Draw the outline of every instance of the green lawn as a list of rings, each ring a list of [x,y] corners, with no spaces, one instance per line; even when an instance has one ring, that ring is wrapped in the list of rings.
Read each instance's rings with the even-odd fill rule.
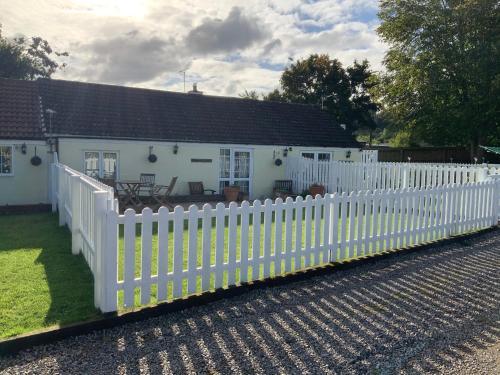
[[[71,255],[71,237],[67,228],[58,226],[56,214],[34,214],[32,215],[0,216],[0,339],[54,325],[62,325],[86,320],[98,317],[99,313],[93,306],[93,277],[82,255],[77,256]],[[135,250],[135,277],[141,276],[141,227],[139,223],[136,227]],[[153,226],[153,241],[151,269],[153,274],[157,274],[158,239],[156,222]],[[124,250],[123,227],[120,231],[118,263],[118,279],[123,281],[124,259]],[[197,231],[197,267],[202,265],[202,231],[200,226]],[[172,227],[169,231],[169,246],[168,269],[172,272],[173,264],[173,244]],[[188,229],[184,227],[184,268],[188,266]],[[213,224],[211,234],[211,263],[215,263],[215,250],[216,232]],[[240,258],[240,225],[236,229],[236,259]],[[248,252],[252,255],[252,242],[253,226],[250,222],[248,241]],[[262,220],[260,232],[260,254],[263,255],[264,224]],[[276,225],[273,219],[271,227],[271,248],[274,248]],[[302,248],[306,246],[305,219],[302,223]],[[361,254],[367,254],[377,249],[380,245],[367,249],[361,244]],[[296,247],[296,226],[294,221],[292,235],[292,248]],[[224,248],[227,249],[229,230],[226,224],[224,235]],[[156,303],[156,285],[151,288],[151,303]],[[315,243],[314,219],[312,221],[311,246]],[[119,292],[119,309],[123,311],[123,292]],[[135,307],[139,306],[139,288],[135,292]],[[282,248],[285,248],[285,224],[283,224]],[[167,287],[169,300],[172,296],[172,282]],[[197,280],[197,292],[201,291],[201,275]],[[323,220],[321,220],[320,238],[323,243]],[[187,281],[183,287],[183,295],[187,295]],[[270,274],[274,276],[274,265],[271,264]],[[236,272],[236,283],[240,280],[239,271]],[[222,284],[227,286],[227,273]],[[305,265],[306,258],[302,258],[301,267]],[[224,263],[229,259],[225,250]],[[258,273],[263,276],[263,265]],[[214,287],[214,278],[212,274],[211,286]],[[339,218],[339,235],[342,226]],[[309,264],[313,265],[314,254]],[[253,272],[249,266],[249,275]],[[281,266],[285,269],[284,260]],[[347,224],[347,239],[349,235]]]
[[[93,307],[93,281],[91,273],[82,256],[71,255],[71,237],[68,229],[58,227],[57,216],[52,214],[33,214],[26,215],[0,216],[0,338],[3,338],[55,325],[63,325],[97,317],[99,313]]]

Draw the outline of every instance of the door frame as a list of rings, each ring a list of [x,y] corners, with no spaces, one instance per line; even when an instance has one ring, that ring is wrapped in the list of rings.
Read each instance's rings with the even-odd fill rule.
[[[248,180],[249,184],[249,189],[248,191],[249,199],[252,199],[253,195],[253,160],[254,162],[253,153],[253,148],[243,147],[220,147],[219,150],[218,180],[219,184],[219,193],[223,195],[223,191],[220,191],[220,183],[223,181],[229,181],[229,184],[232,184],[236,181],[244,181]],[[234,156],[235,152],[240,152],[249,152],[249,178],[234,178],[234,165],[235,167]],[[229,178],[221,178],[220,154],[220,150],[225,149],[230,150],[230,159],[229,174]]]

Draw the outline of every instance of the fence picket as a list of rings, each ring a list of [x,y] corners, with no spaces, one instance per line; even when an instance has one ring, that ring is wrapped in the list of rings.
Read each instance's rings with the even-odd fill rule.
[[[141,277],[140,300],[143,305],[150,303],[151,293],[151,272],[152,250],[152,210],[149,208],[144,208],[142,212],[141,237]]]
[[[241,205],[241,219],[240,242],[240,282],[244,283],[248,281],[248,264],[249,254],[248,250],[249,236],[249,201],[244,201]]]
[[[212,219],[212,208],[210,204],[207,203],[203,205],[202,222],[202,287],[202,291],[210,290],[211,263],[211,241]]]
[[[197,287],[197,273],[196,275],[198,252],[197,242],[198,232],[198,210],[197,206],[193,204],[189,207],[188,214],[188,278],[187,282],[188,294],[192,294],[196,293]]]
[[[174,210],[174,214],[173,218],[174,224],[174,231],[173,235],[174,245],[173,251],[174,253],[173,262],[173,273],[172,277],[173,281],[173,297],[176,298],[182,297],[183,285],[184,254],[183,238],[184,222],[184,209],[180,206],[176,206]]]
[[[260,276],[260,238],[261,218],[262,206],[260,200],[255,200],[253,203],[252,228],[253,228],[252,249],[252,280],[257,280]]]
[[[220,202],[216,206],[216,237],[215,260],[215,288],[217,289],[223,287],[223,279],[224,273],[223,269],[224,257],[224,250],[225,222],[225,205]]]
[[[125,212],[124,227],[124,289],[124,303],[125,307],[134,307],[134,293],[135,285],[134,287],[135,271],[135,246],[136,234],[135,211],[131,209],[127,209]]]
[[[237,249],[236,245],[237,233],[237,206],[238,206],[236,202],[231,202],[229,205],[229,211],[228,234],[228,243],[227,250],[228,256],[227,279],[228,285],[236,285],[236,261]]]
[[[292,272],[292,256],[293,248],[292,250],[293,222],[293,206],[294,202],[292,198],[288,197],[285,204],[285,238],[286,236],[285,243],[285,272]]]
[[[271,256],[271,250],[272,228],[272,215],[273,211],[272,204],[272,199],[266,199],[264,203],[264,253],[263,262],[264,266],[263,275],[264,278],[268,278],[270,276]]]
[[[167,207],[161,207],[158,211],[158,263],[157,267],[158,271],[157,300],[159,301],[167,300],[167,279],[168,271],[169,229],[169,211]]]
[[[282,266],[282,239],[283,227],[282,223],[283,217],[283,202],[281,198],[277,198],[275,202],[275,229],[274,252],[275,259],[274,264],[275,268],[274,269],[274,275],[281,275],[282,271],[281,272]]]

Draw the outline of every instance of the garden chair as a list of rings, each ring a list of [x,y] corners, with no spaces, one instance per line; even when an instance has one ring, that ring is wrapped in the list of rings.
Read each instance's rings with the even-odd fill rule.
[[[189,187],[190,195],[204,195],[206,191],[207,192],[210,192],[212,195],[216,193],[216,191],[212,189],[204,189],[204,187],[203,182],[188,182]]]
[[[273,197],[274,199],[278,198],[278,197],[283,199],[284,200],[288,197],[296,198],[298,194],[293,193],[293,181],[291,180],[275,180],[273,191]]]
[[[147,196],[149,197],[153,195],[153,192],[155,184],[155,174],[145,173],[141,173],[140,176],[140,186],[138,194],[140,196]]]
[[[171,194],[175,186],[176,182],[178,178],[176,175],[174,178],[173,176],[169,184],[170,185],[155,185],[153,189],[152,197],[155,201],[161,205],[165,205],[169,207],[169,208],[173,208],[173,205],[168,201]]]

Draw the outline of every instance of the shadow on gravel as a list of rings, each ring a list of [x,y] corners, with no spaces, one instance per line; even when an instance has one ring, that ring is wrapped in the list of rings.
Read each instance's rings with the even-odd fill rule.
[[[29,353],[29,362],[52,356],[54,369],[71,372],[107,372],[114,371],[130,373],[145,371],[152,373],[170,372],[311,373],[323,372],[362,373],[388,373],[404,370],[415,372],[441,371],[455,361],[485,345],[499,340],[500,238],[497,231],[478,237],[469,247],[458,244],[400,256],[364,266],[262,291],[255,291],[242,296],[84,337],[64,341],[42,350]],[[12,364],[24,362],[21,354]]]

